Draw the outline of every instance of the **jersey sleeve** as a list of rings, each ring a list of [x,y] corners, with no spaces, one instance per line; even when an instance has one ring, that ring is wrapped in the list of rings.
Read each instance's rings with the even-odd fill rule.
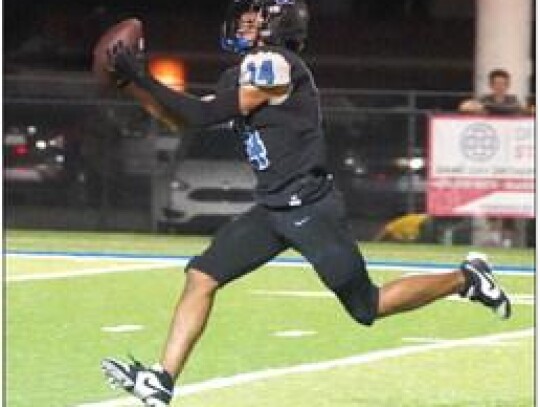
[[[250,85],[258,87],[267,88],[290,85],[291,81],[291,66],[284,56],[279,53],[271,51],[260,51],[246,55],[241,63],[239,81],[239,85]]]

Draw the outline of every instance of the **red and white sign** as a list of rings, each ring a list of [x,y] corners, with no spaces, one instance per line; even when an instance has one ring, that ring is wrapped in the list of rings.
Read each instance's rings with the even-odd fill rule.
[[[526,218],[533,218],[535,214],[534,196],[535,186],[534,160],[535,156],[535,135],[533,118],[525,117],[508,117],[434,116],[430,118],[428,183],[427,192],[427,210],[429,214],[440,216],[480,216]]]

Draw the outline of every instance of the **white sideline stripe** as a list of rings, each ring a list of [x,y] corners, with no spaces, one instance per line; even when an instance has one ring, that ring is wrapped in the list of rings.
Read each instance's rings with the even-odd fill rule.
[[[144,257],[139,257],[135,258],[111,255],[73,255],[69,254],[17,253],[7,253],[6,257],[23,258],[59,259],[94,260],[108,260],[132,262],[135,261],[173,264],[179,266],[186,266],[189,260],[188,258]],[[415,266],[394,264],[368,264],[368,270],[378,270],[407,272],[411,274],[426,273],[442,273],[455,270],[456,267],[441,268],[436,266],[422,265]],[[270,266],[274,266],[292,268],[313,268],[308,262],[300,260],[282,259],[278,257],[265,265]],[[517,270],[502,272],[495,270],[495,274],[510,274],[514,276],[523,276],[534,277],[535,273]]]
[[[274,368],[258,371],[243,373],[228,377],[220,377],[197,383],[189,384],[175,388],[175,397],[197,394],[213,390],[222,389],[294,374],[302,374],[323,371],[343,367],[360,365],[387,359],[423,353],[436,350],[449,349],[471,346],[476,346],[487,341],[501,341],[518,339],[534,336],[534,328],[476,337],[451,340],[440,343],[421,344],[381,350],[334,360],[303,364],[281,368]],[[134,397],[124,397],[100,402],[79,404],[74,407],[116,407],[132,405]]]
[[[39,273],[22,275],[10,276],[5,279],[7,283],[21,282],[43,280],[62,279],[103,274],[127,272],[154,269],[162,269],[174,267],[174,264],[152,263],[150,264],[136,264],[95,268],[80,269],[73,271],[54,272],[46,273]]]
[[[162,263],[187,264],[187,259],[177,258],[143,257],[129,257],[109,255],[91,255],[53,254],[31,253],[7,253],[6,257],[29,259],[57,259],[64,260],[87,261],[105,261],[128,262],[132,263],[135,262],[157,263],[164,264]]]
[[[250,291],[251,294],[261,296],[295,297],[298,298],[332,298],[336,296],[330,291],[309,291],[287,290],[268,290],[256,289]],[[513,304],[522,305],[535,305],[535,298],[533,294],[508,294]],[[462,302],[469,302],[467,298],[462,298],[457,295],[452,295],[443,299],[448,300]]]

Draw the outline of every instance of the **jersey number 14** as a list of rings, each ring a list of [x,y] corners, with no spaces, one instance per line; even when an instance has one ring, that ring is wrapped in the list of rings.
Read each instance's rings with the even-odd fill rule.
[[[275,76],[274,71],[273,64],[271,59],[266,59],[261,62],[259,66],[254,62],[248,63],[246,67],[250,75],[249,80],[250,84],[263,85],[261,84],[269,85],[273,85],[275,80]]]

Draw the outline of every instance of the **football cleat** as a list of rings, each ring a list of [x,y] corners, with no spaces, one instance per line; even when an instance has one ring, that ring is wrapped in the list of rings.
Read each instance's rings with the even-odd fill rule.
[[[159,365],[155,365],[151,367],[147,367],[132,357],[132,363],[127,363],[111,358],[107,358],[101,361],[101,367],[111,387],[116,388],[121,388],[132,394],[143,402],[147,407],[164,407],[168,406],[173,395],[173,390],[174,384],[170,375]]]
[[[465,288],[459,293],[462,297],[470,299],[472,301],[477,301],[489,308],[496,314],[503,319],[508,319],[511,315],[511,304],[508,297],[502,288],[496,282],[490,265],[485,254],[476,252],[470,252],[463,263],[461,264],[460,269],[465,275],[467,283]]]

